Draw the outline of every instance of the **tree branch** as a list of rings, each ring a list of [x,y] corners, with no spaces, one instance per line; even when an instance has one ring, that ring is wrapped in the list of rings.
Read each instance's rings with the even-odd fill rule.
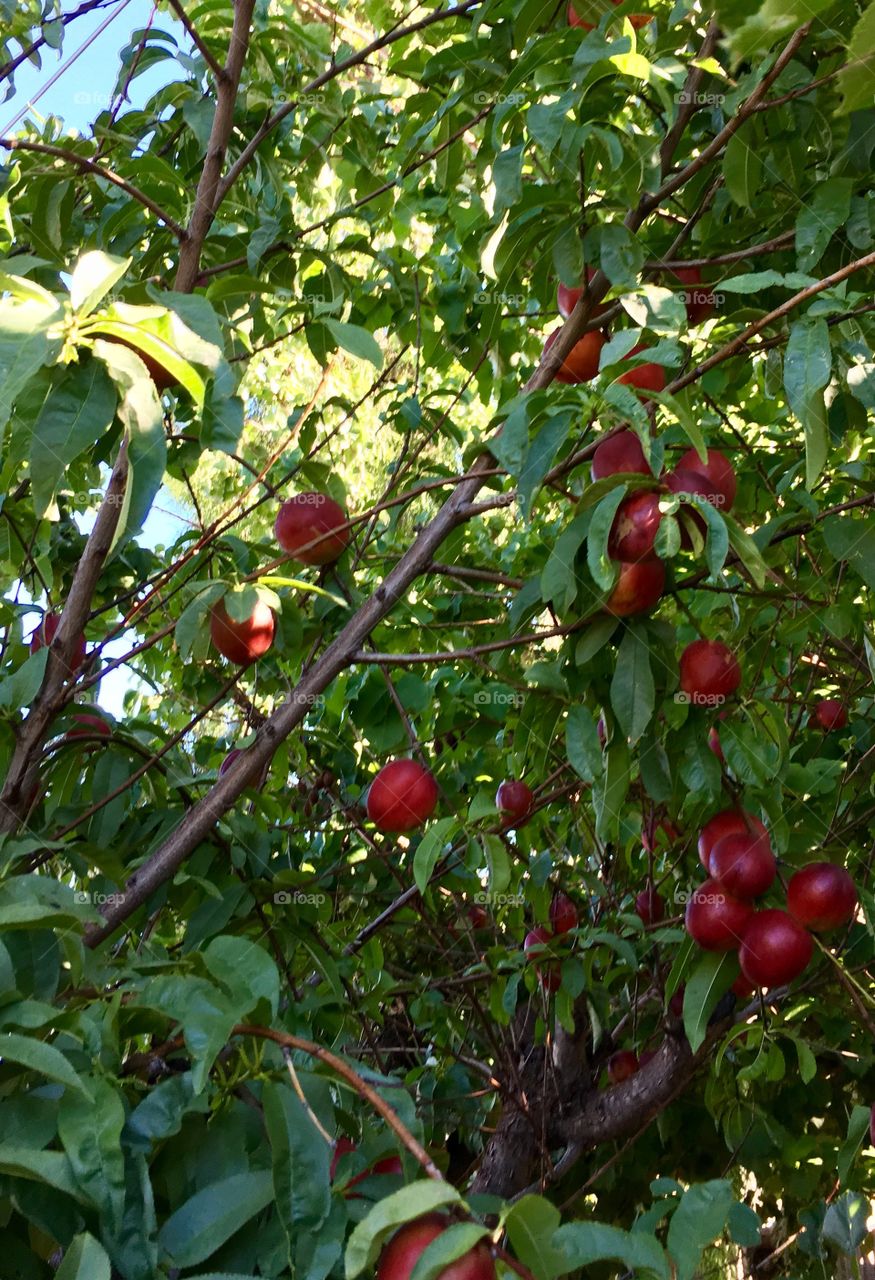
[[[194,288],[198,275],[200,256],[205,240],[227,188],[221,187],[221,178],[227,147],[231,134],[238,90],[249,42],[251,21],[256,0],[237,0],[226,65],[216,73],[217,99],[203,167],[186,235],[182,242],[174,287],[179,292],[189,292]]]
[[[142,191],[121,177],[112,170],[104,167],[87,158],[57,146],[23,139],[0,138],[0,146],[10,151],[29,151],[50,156],[64,161],[115,185],[155,215],[180,240],[184,240],[187,232],[166,211]]]
[[[314,1042],[270,1028],[247,1024],[240,1024],[233,1029],[232,1036],[252,1036],[270,1040],[283,1047],[300,1051],[322,1062],[345,1081],[381,1116],[403,1145],[419,1163],[429,1177],[437,1181],[445,1180],[427,1152],[401,1121],[392,1107],[351,1067],[339,1057]]]
[[[374,54],[396,42],[429,27],[436,22],[463,15],[483,1],[481,0],[465,0],[460,5],[446,9],[437,9],[419,21],[381,36],[363,49],[341,62],[334,65],[304,86],[297,97],[286,103],[263,123],[229,169],[221,183],[219,199],[223,199],[243,170],[247,167],[265,138],[299,105],[301,98],[314,94],[319,89],[348,70],[364,63]]]
[[[41,687],[19,732],[9,768],[0,793],[0,834],[16,830],[28,808],[28,800],[37,782],[39,751],[51,724],[60,709],[73,695],[75,684],[64,680],[70,671],[78,636],[83,632],[88,618],[94,590],[112,543],[119,520],[128,473],[127,446],[123,441],[101,506],[73,580],[57,631],[49,647],[47,663]]]
[[[203,41],[191,20],[186,13],[181,0],[168,0],[169,4],[185,28],[194,44],[212,72],[217,82],[223,78],[223,68]]]
[[[272,714],[258,732],[255,741],[208,793],[185,817],[169,837],[129,879],[119,901],[109,905],[103,925],[87,930],[86,945],[93,947],[109,935],[173,875],[221,816],[269,764],[279,744],[301,723],[313,701],[350,662],[375,627],[389,612],[427,565],[442,542],[462,520],[464,508],[479,489],[492,460],[485,454],[384,580],[296,686],[288,700]]]

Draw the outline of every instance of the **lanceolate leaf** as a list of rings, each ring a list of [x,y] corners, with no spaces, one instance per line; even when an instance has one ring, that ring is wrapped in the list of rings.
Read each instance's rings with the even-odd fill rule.
[[[721,997],[731,984],[737,974],[735,959],[731,954],[719,952],[708,952],[703,955],[687,981],[684,996],[683,1013],[684,1029],[692,1051],[696,1052],[704,1041],[709,1020]]]
[[[802,424],[805,434],[806,472],[806,484],[809,489],[813,487],[825,464],[828,450],[828,434],[823,394],[823,389],[829,381],[831,366],[830,339],[828,325],[822,320],[803,320],[791,326],[784,365],[784,381],[790,406]]]
[[[615,562],[608,558],[607,548],[610,531],[617,510],[625,495],[625,488],[621,486],[613,489],[598,503],[592,515],[587,540],[587,561],[590,572],[597,585],[605,591],[612,586],[617,572]]]
[[[655,691],[650,659],[650,653],[645,633],[631,625],[624,635],[619,647],[611,689],[611,702],[625,736],[633,745],[641,738],[654,711]]]
[[[270,1173],[265,1171],[239,1173],[210,1184],[189,1199],[167,1219],[160,1231],[159,1242],[166,1258],[176,1267],[190,1267],[210,1257],[237,1231],[270,1203],[273,1197],[273,1184]]]
[[[95,444],[113,421],[117,402],[116,390],[99,360],[89,360],[65,369],[51,390],[33,427],[30,456],[33,479],[35,509],[40,516],[45,512],[66,469],[72,461]]]

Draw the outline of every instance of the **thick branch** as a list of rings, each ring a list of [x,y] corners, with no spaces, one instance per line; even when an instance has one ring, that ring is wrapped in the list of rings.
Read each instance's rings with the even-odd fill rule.
[[[191,292],[197,280],[202,248],[226,189],[221,187],[221,177],[227,148],[231,133],[239,84],[249,43],[251,21],[255,0],[237,0],[226,66],[217,74],[217,99],[201,177],[198,186],[186,237],[182,243],[174,288],[181,292]]]
[[[382,583],[306,674],[286,702],[260,727],[255,741],[210,791],[186,816],[162,846],[131,876],[119,901],[109,907],[104,924],[87,932],[86,944],[93,947],[108,936],[174,874],[219,818],[268,765],[280,743],[301,723],[313,702],[348,664],[375,628],[431,561],[437,548],[462,520],[464,509],[479,489],[492,460],[485,454]]]
[[[39,751],[55,716],[72,694],[72,687],[65,684],[65,678],[70,671],[77,640],[84,630],[90,610],[94,590],[113,541],[121,511],[128,471],[127,448],[123,442],[92,532],[76,571],[57,631],[50,646],[42,686],[20,731],[0,796],[0,832],[7,833],[17,828],[27,809],[39,766]]]

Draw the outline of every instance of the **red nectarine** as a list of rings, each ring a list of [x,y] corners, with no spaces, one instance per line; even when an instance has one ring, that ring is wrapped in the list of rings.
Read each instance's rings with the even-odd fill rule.
[[[844,868],[829,862],[815,862],[807,865],[794,873],[789,882],[787,892],[787,907],[791,915],[807,928],[817,932],[829,930],[848,924],[855,914],[858,900],[857,890],[851,877]]]
[[[754,914],[745,927],[739,954],[739,960],[743,975],[756,987],[772,988],[790,982],[804,970],[812,957],[813,945],[812,938],[799,922],[786,912],[778,909],[765,909]]]
[[[272,647],[275,631],[275,620],[273,612],[265,602],[258,600],[248,618],[238,622],[229,615],[223,598],[213,606],[210,613],[210,634],[213,645],[227,660],[240,665],[247,664],[264,655]]]
[[[382,832],[397,833],[411,831],[423,825],[434,811],[438,798],[437,784],[432,774],[417,761],[409,759],[399,759],[386,764],[378,773],[369,787],[367,798],[367,815]]]
[[[282,504],[275,520],[275,535],[281,547],[294,558],[307,565],[323,565],[335,562],[350,542],[351,532],[346,526],[347,514],[341,506],[326,494],[318,492],[309,492],[296,495]]]

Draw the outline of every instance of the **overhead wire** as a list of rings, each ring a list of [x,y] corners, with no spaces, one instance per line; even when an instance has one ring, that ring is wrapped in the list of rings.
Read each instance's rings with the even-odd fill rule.
[[[62,64],[33,97],[29,99],[18,113],[0,132],[4,136],[10,136],[14,129],[34,106],[106,29],[131,2],[131,0],[121,0],[118,5],[90,35]]]

